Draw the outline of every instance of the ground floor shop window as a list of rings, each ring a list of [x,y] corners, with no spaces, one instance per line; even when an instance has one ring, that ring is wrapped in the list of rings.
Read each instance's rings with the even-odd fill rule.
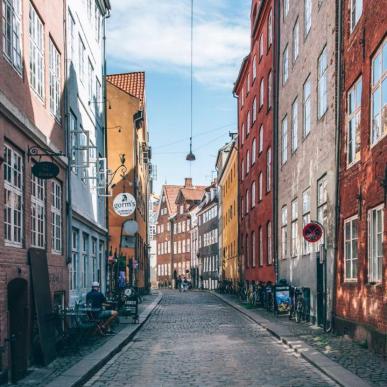
[[[344,256],[345,264],[344,268],[345,278],[346,281],[357,280],[358,258],[358,220],[357,216],[347,219],[344,223]]]
[[[368,212],[368,278],[369,282],[380,282],[382,279],[383,255],[383,238],[384,206],[382,205],[373,209]]]

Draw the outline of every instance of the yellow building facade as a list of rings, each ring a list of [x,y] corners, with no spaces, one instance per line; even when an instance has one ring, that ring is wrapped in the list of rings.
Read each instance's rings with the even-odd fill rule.
[[[108,200],[108,213],[111,285],[114,289],[120,281],[124,281],[141,289],[147,290],[150,285],[150,272],[148,226],[148,201],[151,183],[150,173],[150,159],[151,155],[148,140],[148,132],[146,124],[145,85],[145,74],[141,72],[134,73],[116,74],[107,76],[106,86],[107,100],[107,143],[108,167],[112,174],[111,181],[111,191]],[[114,198],[123,193],[130,193],[136,199],[136,210],[131,216],[120,216],[114,211],[113,206]],[[124,224],[128,221],[135,221],[139,229],[132,235],[127,233]]]
[[[237,143],[234,139],[230,145],[219,178],[218,184],[220,189],[220,203],[221,209],[220,230],[221,250],[220,255],[222,258],[222,279],[231,281],[235,284],[239,281],[240,277],[238,254],[238,168]]]

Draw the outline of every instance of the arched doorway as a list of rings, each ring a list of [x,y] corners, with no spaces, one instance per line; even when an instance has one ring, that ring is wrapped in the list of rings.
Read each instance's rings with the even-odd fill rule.
[[[27,343],[28,321],[28,285],[26,280],[18,278],[9,282],[7,290],[8,300],[9,324],[9,339],[11,354],[11,378],[13,383],[25,376],[27,368]]]

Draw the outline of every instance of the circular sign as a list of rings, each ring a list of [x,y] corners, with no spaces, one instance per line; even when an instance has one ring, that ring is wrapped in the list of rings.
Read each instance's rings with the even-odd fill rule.
[[[323,234],[323,229],[321,225],[317,223],[309,223],[303,227],[303,236],[305,240],[311,243],[313,243],[318,242],[321,238]]]
[[[124,222],[123,227],[123,234],[129,236],[135,235],[138,231],[138,224],[136,221],[132,220],[128,220]]]
[[[121,193],[114,198],[113,205],[113,209],[117,215],[124,217],[129,216],[133,214],[136,208],[136,201],[132,194],[128,193]]]
[[[59,173],[59,167],[55,164],[52,162],[47,161],[43,161],[37,163],[33,165],[32,170],[33,175],[41,179],[51,179],[56,177]]]

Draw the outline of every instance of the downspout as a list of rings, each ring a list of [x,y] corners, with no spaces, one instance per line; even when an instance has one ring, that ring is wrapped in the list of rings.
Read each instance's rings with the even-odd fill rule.
[[[71,157],[72,153],[71,144],[71,134],[69,128],[69,116],[70,114],[68,100],[68,93],[69,71],[68,64],[67,41],[67,11],[65,2],[63,2],[63,17],[64,39],[64,65],[65,63],[64,73],[66,74],[65,79],[63,94],[64,108],[65,115],[64,120],[65,143],[67,158],[68,158],[66,178],[67,188],[66,214],[67,220],[67,241],[66,262],[67,266],[71,263],[72,257],[72,205],[71,182]]]
[[[239,222],[241,214],[240,202],[239,197],[240,197],[239,192],[240,182],[239,184],[240,172],[239,174],[240,168],[240,162],[239,158],[240,146],[240,137],[238,134],[237,155],[237,174],[238,178],[237,185],[237,199],[238,217],[237,221],[238,233],[238,241],[237,258],[239,273],[239,281],[238,287],[242,282],[242,275],[243,277],[242,269],[243,263],[241,259],[240,261],[241,255],[241,239],[240,230],[241,228]],[[233,91],[233,96],[237,101],[237,131],[239,134],[240,122],[240,115],[239,100],[239,96]]]
[[[343,4],[342,0],[337,0],[336,4],[337,22],[336,56],[336,131],[335,135],[336,159],[336,173],[335,212],[335,241],[333,263],[332,307],[331,328],[334,328],[334,323],[336,307],[337,262],[338,256],[338,243],[340,227],[340,199],[339,195],[340,191],[339,187],[340,177],[339,179],[340,166],[341,122],[341,102],[342,80],[341,74],[342,72],[342,56],[341,52],[343,35],[342,32],[342,16]]]
[[[110,9],[107,9],[106,13],[103,17],[103,49],[102,56],[103,60],[102,77],[103,80],[102,85],[103,100],[104,124],[104,152],[103,154],[106,159],[106,167],[108,167],[107,148],[108,141],[107,128],[107,111],[106,107],[107,99],[106,76],[107,71],[106,70],[106,19],[110,18]],[[107,196],[105,199],[105,216],[106,228],[108,232],[106,236],[105,259],[105,277],[104,282],[107,283],[108,276],[109,270],[108,257],[109,245],[109,199]],[[113,285],[109,283],[110,287],[110,291],[112,291],[111,286]]]
[[[274,1],[274,21],[275,29],[274,27],[273,51],[273,70],[274,74],[273,78],[274,82],[273,91],[273,176],[273,234],[273,244],[274,258],[275,282],[278,283],[279,277],[279,255],[278,240],[279,242],[278,233],[278,183],[279,179],[278,164],[278,127],[279,93],[280,43],[280,1]]]

